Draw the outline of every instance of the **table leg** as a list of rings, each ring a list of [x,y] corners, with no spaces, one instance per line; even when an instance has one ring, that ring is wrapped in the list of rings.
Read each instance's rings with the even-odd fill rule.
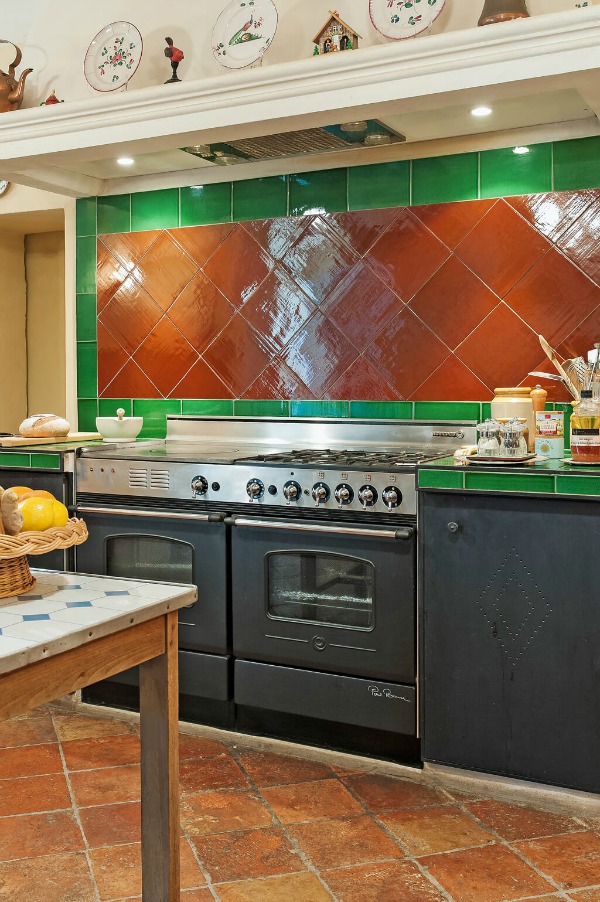
[[[141,780],[142,830],[142,902],[180,902],[179,841],[179,759],[178,736],[178,614],[175,610],[164,616],[166,636],[166,652],[140,665]]]

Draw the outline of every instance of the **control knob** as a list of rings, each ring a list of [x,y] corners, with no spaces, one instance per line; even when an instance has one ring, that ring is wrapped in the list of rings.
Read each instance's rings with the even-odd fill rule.
[[[296,481],[290,480],[284,484],[283,489],[283,494],[288,504],[293,501],[297,501],[301,495],[302,490],[300,485]]]
[[[335,488],[334,497],[340,507],[349,505],[354,500],[354,491],[350,485],[342,483]]]
[[[400,490],[393,486],[389,486],[382,492],[382,498],[389,510],[391,510],[399,506],[402,501],[402,494]]]
[[[191,484],[191,489],[194,497],[201,496],[205,495],[208,490],[208,482],[205,477],[201,476],[197,476],[192,479]]]
[[[312,489],[312,497],[317,507],[321,504],[326,503],[330,497],[330,489],[324,482],[317,482]]]
[[[378,501],[378,494],[376,489],[369,485],[364,485],[359,489],[358,496],[360,503],[365,507],[371,507]]]
[[[247,483],[246,490],[250,500],[260,499],[264,493],[264,486],[262,482],[258,479],[252,479]]]

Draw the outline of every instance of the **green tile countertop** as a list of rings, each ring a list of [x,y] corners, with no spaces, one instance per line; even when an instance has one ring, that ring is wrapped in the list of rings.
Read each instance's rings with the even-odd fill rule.
[[[420,465],[418,469],[418,487],[420,491],[477,491],[579,496],[593,498],[600,498],[600,467],[572,465],[567,462],[556,459],[541,460],[518,466],[496,466],[457,462],[452,456]]]

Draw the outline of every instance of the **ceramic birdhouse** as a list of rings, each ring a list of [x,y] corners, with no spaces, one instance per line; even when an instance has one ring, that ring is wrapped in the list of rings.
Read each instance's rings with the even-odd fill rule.
[[[357,49],[361,36],[339,17],[338,11],[330,11],[330,17],[313,39],[314,47],[313,55],[319,55],[324,53],[335,52],[346,50]]]

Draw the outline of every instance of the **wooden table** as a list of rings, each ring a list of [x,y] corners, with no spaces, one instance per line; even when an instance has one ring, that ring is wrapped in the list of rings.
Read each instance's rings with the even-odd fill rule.
[[[197,596],[195,587],[50,571],[32,571],[37,583],[29,592],[14,599],[0,599],[0,722],[136,665],[140,665],[142,868],[142,902],[180,902],[179,851],[178,698],[178,609],[193,603]]]

